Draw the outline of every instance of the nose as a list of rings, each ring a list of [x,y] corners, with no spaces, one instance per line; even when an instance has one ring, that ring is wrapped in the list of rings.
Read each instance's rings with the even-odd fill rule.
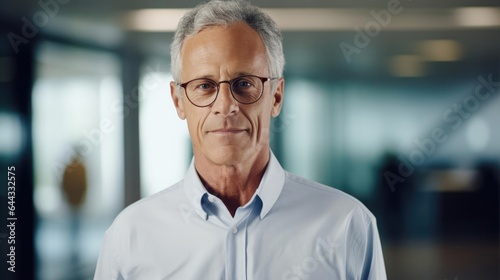
[[[230,90],[230,86],[229,82],[221,82],[219,86],[219,92],[217,98],[212,106],[212,109],[215,114],[219,114],[226,117],[237,113],[239,109],[238,103],[233,97]]]

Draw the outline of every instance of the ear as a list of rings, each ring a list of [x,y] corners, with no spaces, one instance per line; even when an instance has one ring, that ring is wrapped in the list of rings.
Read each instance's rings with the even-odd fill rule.
[[[280,78],[276,87],[273,97],[272,112],[271,110],[272,117],[277,117],[280,113],[283,101],[284,93],[284,79]]]
[[[173,101],[175,107],[179,118],[183,120],[186,118],[185,114],[184,107],[181,96],[182,92],[178,92],[179,87],[177,86],[176,82],[172,81],[171,80],[170,85],[171,97]],[[179,89],[182,90],[182,89],[183,88]]]

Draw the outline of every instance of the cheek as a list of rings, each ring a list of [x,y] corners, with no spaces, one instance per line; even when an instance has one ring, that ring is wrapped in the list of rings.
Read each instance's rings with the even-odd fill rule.
[[[199,139],[202,133],[202,129],[206,116],[196,108],[186,108],[186,119],[189,131],[192,139]]]
[[[271,111],[266,108],[267,109],[263,109],[259,110],[260,111],[253,116],[255,116],[252,121],[254,128],[260,137],[261,136],[268,135],[271,127],[270,123],[271,121]]]

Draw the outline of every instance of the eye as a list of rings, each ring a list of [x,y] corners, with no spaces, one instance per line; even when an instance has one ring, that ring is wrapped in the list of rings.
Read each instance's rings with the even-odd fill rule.
[[[246,89],[254,86],[254,84],[251,79],[245,78],[240,78],[233,83],[233,87],[237,89]]]
[[[241,80],[243,81],[237,81],[236,85],[237,87],[241,87],[242,88],[251,86],[251,84],[247,81]]]
[[[202,83],[204,84],[200,84],[196,87],[198,88],[201,89],[209,89],[213,87],[213,85],[208,83]]]
[[[201,80],[197,80],[193,81],[190,85],[189,89],[193,91],[211,91],[217,87],[217,85],[212,81],[204,79],[199,79]]]

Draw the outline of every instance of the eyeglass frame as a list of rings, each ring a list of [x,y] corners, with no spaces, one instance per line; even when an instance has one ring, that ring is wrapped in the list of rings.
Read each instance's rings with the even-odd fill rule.
[[[230,92],[233,99],[237,101],[239,104],[243,104],[248,105],[253,104],[260,100],[263,95],[265,84],[265,82],[279,79],[280,78],[262,77],[254,75],[242,75],[228,81],[221,81],[217,82],[211,79],[207,78],[196,78],[184,83],[177,83],[177,85],[183,88],[186,94],[187,99],[195,106],[202,108],[210,106],[217,100],[220,89],[220,84],[225,83],[229,85]],[[212,82],[217,85],[217,91],[215,97],[213,101],[207,105],[200,106],[194,103],[189,97],[187,93],[187,85],[192,82],[197,80],[201,80],[203,79],[208,80]],[[235,96],[232,87],[233,83],[243,77],[251,77],[258,78],[262,83],[262,90],[259,96],[259,98],[252,102],[248,103],[244,103],[239,101]]]

